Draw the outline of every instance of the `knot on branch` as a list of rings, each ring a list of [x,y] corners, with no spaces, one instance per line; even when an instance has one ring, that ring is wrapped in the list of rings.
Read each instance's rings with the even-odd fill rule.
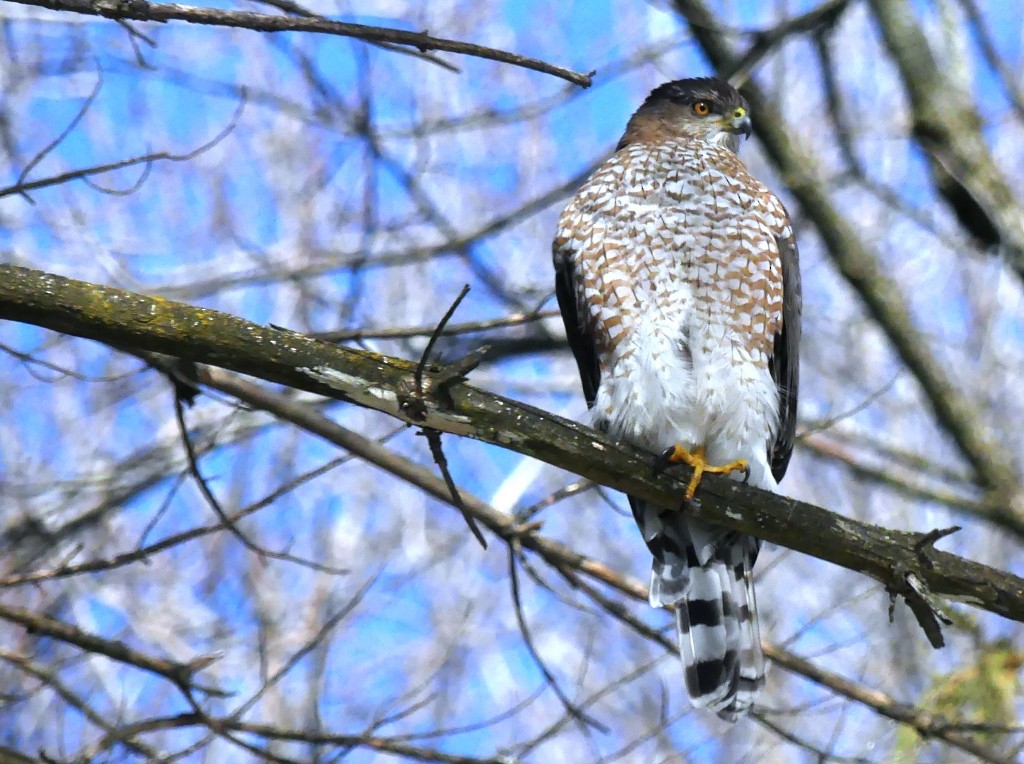
[[[398,387],[397,394],[398,404],[403,413],[412,421],[425,421],[429,408],[450,409],[455,405],[449,390],[453,385],[467,381],[469,372],[479,366],[491,347],[484,345],[449,364],[442,365],[421,363],[413,380],[407,380]]]
[[[96,0],[93,5],[95,12],[99,15],[112,18],[131,18],[137,20],[148,20],[151,14],[150,6],[147,0]]]

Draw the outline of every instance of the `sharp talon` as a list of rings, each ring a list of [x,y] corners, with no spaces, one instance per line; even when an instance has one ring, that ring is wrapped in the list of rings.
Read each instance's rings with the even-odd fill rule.
[[[683,463],[693,468],[693,472],[684,494],[684,504],[690,503],[694,498],[697,489],[705,472],[720,474],[727,474],[738,471],[744,471],[744,483],[748,483],[751,473],[748,463],[744,460],[736,460],[724,465],[710,465],[705,458],[705,446],[698,446],[692,452],[679,445],[675,445],[660,453],[653,468],[655,477],[665,470],[670,464]]]
[[[653,476],[656,477],[665,471],[673,463],[673,457],[676,451],[677,446],[672,446],[659,454],[655,461],[653,468]]]
[[[692,501],[701,480],[704,470],[704,466],[703,461],[699,461],[697,464],[693,465],[694,471],[692,476],[688,484],[683,498],[688,502]]]

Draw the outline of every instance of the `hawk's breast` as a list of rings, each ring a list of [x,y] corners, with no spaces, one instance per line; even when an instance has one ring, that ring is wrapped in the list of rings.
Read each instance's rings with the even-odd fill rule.
[[[590,178],[561,216],[554,256],[572,259],[580,316],[597,347],[602,381],[595,406],[597,416],[606,420],[611,431],[656,449],[688,437],[700,443],[713,429],[749,430],[758,415],[773,428],[777,419],[777,393],[768,371],[768,359],[782,319],[782,276],[777,237],[787,224],[781,204],[726,147],[670,140],[656,144],[632,144],[616,153]],[[738,406],[749,411],[742,423],[728,421]]]

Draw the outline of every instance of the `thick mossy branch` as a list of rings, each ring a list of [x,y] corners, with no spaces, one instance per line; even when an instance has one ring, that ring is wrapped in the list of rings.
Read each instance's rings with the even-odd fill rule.
[[[533,407],[474,388],[437,367],[426,367],[421,394],[415,379],[416,362],[331,345],[295,333],[259,326],[226,314],[13,266],[0,265],[0,317],[118,346],[158,352],[227,369],[378,410],[408,422],[494,444],[565,469],[608,486],[668,506],[679,503],[687,473],[684,469],[653,477],[653,456],[612,440],[592,430]],[[935,535],[893,531],[852,520],[812,505],[742,485],[711,474],[702,481],[693,515],[874,577],[894,593],[908,597],[921,608],[922,591],[962,600],[1014,620],[1024,621],[1024,579],[932,548],[929,543]]]

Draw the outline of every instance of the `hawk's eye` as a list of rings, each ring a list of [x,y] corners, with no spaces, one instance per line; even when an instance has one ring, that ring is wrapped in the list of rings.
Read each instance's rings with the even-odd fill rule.
[[[694,103],[692,107],[694,113],[698,116],[705,117],[711,112],[711,106],[709,102],[705,100],[699,100]]]

